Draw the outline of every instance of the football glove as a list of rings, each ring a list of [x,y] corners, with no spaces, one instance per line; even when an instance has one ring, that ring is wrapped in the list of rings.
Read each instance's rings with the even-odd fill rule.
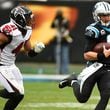
[[[33,49],[35,53],[40,53],[45,47],[44,43],[40,42],[35,44]]]

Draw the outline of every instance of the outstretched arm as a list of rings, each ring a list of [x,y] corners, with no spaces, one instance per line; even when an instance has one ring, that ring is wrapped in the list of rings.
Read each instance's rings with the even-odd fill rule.
[[[25,50],[28,55],[28,56],[33,57],[35,56],[42,51],[43,51],[43,50],[45,47],[45,45],[41,42],[35,44],[33,48],[32,47],[30,41],[29,40],[25,43],[24,48]]]

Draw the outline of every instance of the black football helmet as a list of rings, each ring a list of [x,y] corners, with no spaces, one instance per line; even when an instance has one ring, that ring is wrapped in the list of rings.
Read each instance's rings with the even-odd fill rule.
[[[31,10],[24,6],[18,6],[16,7],[11,10],[10,17],[15,24],[21,28],[26,29],[32,26],[31,25],[33,19],[33,15]]]

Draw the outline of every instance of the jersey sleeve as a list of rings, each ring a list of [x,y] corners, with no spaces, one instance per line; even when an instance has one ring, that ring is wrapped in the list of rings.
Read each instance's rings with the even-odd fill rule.
[[[5,24],[0,27],[0,32],[4,33],[6,36],[17,36],[21,33],[20,32],[15,24],[9,23]]]
[[[92,51],[97,42],[96,41],[95,39],[86,39],[85,42],[84,52]]]
[[[99,37],[99,30],[95,27],[90,25],[90,26],[87,27],[85,31],[85,45],[84,52],[91,51],[92,51],[97,42],[97,40]]]
[[[4,25],[0,27],[0,31],[6,35],[12,35],[12,31],[13,31],[10,26],[11,25]]]

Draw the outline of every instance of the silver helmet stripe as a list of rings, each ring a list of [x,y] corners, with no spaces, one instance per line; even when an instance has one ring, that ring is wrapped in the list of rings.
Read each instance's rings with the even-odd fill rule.
[[[103,5],[106,11],[110,11],[109,10],[108,4],[105,4],[105,2],[103,2]]]

